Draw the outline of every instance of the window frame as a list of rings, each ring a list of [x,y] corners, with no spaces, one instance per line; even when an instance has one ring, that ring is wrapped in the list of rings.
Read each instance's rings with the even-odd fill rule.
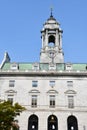
[[[38,87],[38,81],[37,80],[33,80],[32,83],[32,87]]]
[[[73,87],[73,82],[74,81],[70,80],[68,81],[67,82],[67,86],[69,87]]]
[[[55,108],[56,104],[55,98],[57,97],[54,95],[49,95],[49,107],[51,108]]]
[[[74,96],[72,95],[68,95],[68,108],[74,108]]]
[[[50,80],[49,83],[50,86],[53,87],[55,86],[55,80]]]
[[[7,97],[7,101],[11,102],[12,106],[13,105],[14,99],[14,95],[10,94],[8,94]]]
[[[15,80],[9,80],[9,87],[15,87]]]
[[[38,96],[34,94],[35,95],[31,95],[31,106],[32,108],[36,108],[37,106],[37,98]]]

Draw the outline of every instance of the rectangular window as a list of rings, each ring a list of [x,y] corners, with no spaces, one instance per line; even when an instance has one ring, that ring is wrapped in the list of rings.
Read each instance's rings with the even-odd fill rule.
[[[34,66],[34,70],[38,70],[38,66]]]
[[[68,63],[67,65],[66,63],[66,70],[69,70],[67,71],[72,70],[72,64]]]
[[[68,108],[74,108],[74,96],[68,96]]]
[[[32,107],[37,107],[37,95],[32,95],[32,99],[31,104]]]
[[[8,99],[7,100],[11,102],[12,105],[13,103],[13,95],[8,95]]]
[[[52,88],[53,87],[55,86],[55,81],[50,81],[49,84]]]
[[[14,87],[15,85],[15,80],[10,80],[9,83],[9,87]]]
[[[73,81],[67,81],[67,86],[72,87],[73,87]]]
[[[38,85],[38,81],[32,81],[32,87],[37,87]]]
[[[49,70],[56,70],[56,66],[54,65],[49,65]]]
[[[17,70],[18,68],[18,64],[14,63],[12,64],[11,65],[11,70]]]
[[[50,107],[54,108],[55,106],[55,95],[50,95]]]

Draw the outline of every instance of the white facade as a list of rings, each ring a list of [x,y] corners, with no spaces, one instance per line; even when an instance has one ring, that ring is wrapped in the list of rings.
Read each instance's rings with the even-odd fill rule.
[[[56,56],[52,58],[54,59],[49,58],[45,60],[44,58],[48,57],[47,52],[48,54],[49,46],[48,44],[45,48],[43,46],[45,46],[46,42],[44,42],[41,50],[40,63],[11,63],[9,57],[7,53],[5,53],[4,61],[1,65],[0,74],[0,99],[3,100],[10,100],[14,103],[18,102],[20,104],[26,108],[26,112],[25,110],[18,118],[17,116],[18,123],[20,127],[20,130],[87,130],[87,65],[85,64],[77,64],[63,63],[64,61],[63,57],[62,44],[61,45],[61,50],[59,53],[59,43],[55,42],[51,39],[54,44],[54,46],[49,48],[51,52],[57,51],[56,52]],[[50,30],[50,24],[49,22],[49,26],[48,30]],[[51,16],[53,19],[55,21],[52,15]],[[57,60],[54,58],[57,57]],[[52,35],[55,33],[51,34]],[[55,46],[56,43],[56,48]],[[44,50],[44,55],[43,53]]]

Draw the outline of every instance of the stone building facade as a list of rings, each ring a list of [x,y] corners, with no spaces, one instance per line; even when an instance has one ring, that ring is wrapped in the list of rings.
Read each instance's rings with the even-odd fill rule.
[[[26,112],[25,110],[17,119],[18,123],[20,127],[20,130],[87,130],[87,64],[64,63],[64,55],[62,47],[62,35],[63,31],[61,30],[60,25],[56,20],[51,13],[51,14],[50,18],[46,21],[41,32],[42,37],[42,47],[40,53],[40,62],[38,63],[14,63],[10,62],[10,58],[7,52],[5,53],[4,58],[0,66],[0,99],[3,100],[10,100],[13,104],[17,102],[26,108]]]

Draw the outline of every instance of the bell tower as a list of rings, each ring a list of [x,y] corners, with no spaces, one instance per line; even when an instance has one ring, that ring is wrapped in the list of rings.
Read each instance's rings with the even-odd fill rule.
[[[64,63],[64,56],[62,48],[62,35],[63,31],[61,30],[60,25],[53,16],[52,11],[51,12],[50,19],[49,17],[43,26],[43,30],[42,28],[41,32],[42,46],[40,54],[40,63]]]

